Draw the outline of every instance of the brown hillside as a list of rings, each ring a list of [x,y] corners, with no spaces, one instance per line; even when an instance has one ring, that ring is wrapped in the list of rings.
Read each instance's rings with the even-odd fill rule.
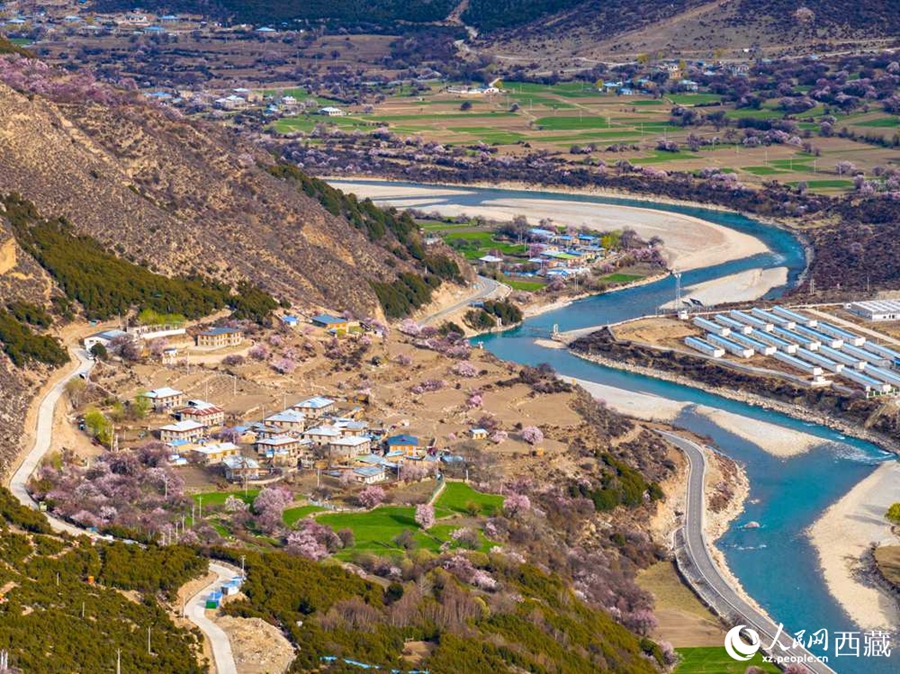
[[[178,120],[140,101],[107,106],[95,103],[57,105],[40,96],[26,96],[0,84],[0,192],[18,191],[34,203],[45,216],[66,216],[77,229],[96,238],[111,249],[165,273],[186,273],[195,270],[227,281],[249,278],[273,294],[302,305],[350,309],[362,313],[376,313],[377,301],[368,281],[374,279],[391,280],[396,272],[385,261],[401,271],[403,265],[380,245],[375,245],[343,218],[333,216],[291,184],[277,179],[257,165],[267,158],[250,147],[237,146],[225,133]]]
[[[683,0],[674,3],[668,0],[588,0],[528,24],[489,34],[477,50],[511,58],[526,58],[547,67],[573,66],[590,67],[593,60],[618,61],[635,59],[639,54],[654,54],[663,58],[684,57],[711,58],[715,52],[726,58],[742,56],[745,49],[759,49],[770,55],[789,55],[847,49],[846,42],[852,42],[856,48],[881,45],[897,37],[899,9],[895,0],[875,0],[857,11],[848,12],[844,4],[831,0]]]

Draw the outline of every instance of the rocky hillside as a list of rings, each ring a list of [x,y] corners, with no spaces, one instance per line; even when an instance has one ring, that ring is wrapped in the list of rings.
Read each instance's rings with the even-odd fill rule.
[[[317,194],[309,195],[298,182],[272,175],[269,157],[217,130],[181,120],[132,96],[106,90],[77,76],[60,82],[39,62],[11,65],[0,62],[0,78],[16,87],[0,85],[0,192],[17,192],[34,203],[43,216],[67,218],[78,232],[90,235],[112,251],[169,275],[197,273],[230,283],[249,279],[276,297],[302,306],[351,310],[359,314],[377,314],[379,310],[373,282],[393,282],[401,271],[426,275],[423,255],[407,255],[418,233],[410,233],[403,245],[389,226],[374,234],[362,221],[350,223],[341,208],[326,210]]]
[[[633,58],[642,53],[656,53],[664,57],[692,56],[710,58],[714,49],[731,56],[743,49],[761,48],[773,54],[785,48],[793,55],[798,48],[808,52],[819,52],[839,47],[845,41],[859,42],[895,38],[900,30],[900,8],[895,0],[877,0],[861,4],[848,13],[845,4],[831,0],[651,0],[639,2],[631,0],[546,1],[538,4],[513,0],[498,3],[474,0],[463,20],[480,22],[494,29],[482,41],[483,51],[504,55],[520,54],[550,67],[555,60],[571,58],[617,60]]]

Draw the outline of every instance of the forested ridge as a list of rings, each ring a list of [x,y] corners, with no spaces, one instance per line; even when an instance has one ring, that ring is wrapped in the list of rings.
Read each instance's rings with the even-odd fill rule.
[[[184,277],[169,277],[152,272],[140,265],[107,252],[97,241],[88,236],[77,234],[65,219],[45,220],[32,204],[14,193],[0,199],[17,241],[24,251],[34,257],[58,284],[68,300],[78,302],[87,318],[101,320],[126,313],[133,308],[147,309],[166,314],[176,313],[191,318],[200,318],[227,306],[232,309],[236,318],[245,318],[263,322],[277,305],[273,298],[246,282],[239,284],[236,293],[226,285],[208,280],[197,274]]]
[[[8,490],[0,488],[0,585],[4,590],[0,611],[0,647],[9,652],[9,663],[13,670],[37,674],[61,674],[115,671],[117,651],[121,651],[122,671],[150,674],[201,674],[209,669],[198,662],[199,633],[176,627],[155,595],[165,589],[159,579],[167,578],[166,583],[181,584],[205,570],[206,562],[191,549],[179,547],[146,549],[120,544],[91,546],[84,538],[78,541],[51,535],[44,516],[18,504]],[[136,601],[113,587],[139,591]],[[151,634],[151,653],[147,652],[147,630]]]

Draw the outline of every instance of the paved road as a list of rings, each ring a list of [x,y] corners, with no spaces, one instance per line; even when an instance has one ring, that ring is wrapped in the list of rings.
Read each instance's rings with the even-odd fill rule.
[[[206,596],[214,590],[221,588],[222,584],[230,580],[237,574],[235,570],[215,562],[210,562],[209,567],[216,575],[216,579],[202,589],[187,602],[185,609],[186,617],[192,622],[205,634],[211,646],[216,674],[237,674],[237,669],[230,643],[227,634],[206,615],[205,602]]]
[[[30,478],[52,446],[52,436],[55,407],[63,396],[67,382],[83,375],[87,378],[95,363],[82,348],[74,351],[79,365],[69,376],[65,377],[51,388],[40,403],[36,426],[35,443],[10,479],[10,490],[20,503],[29,508],[38,509],[38,505],[28,492],[26,486]],[[215,662],[217,674],[237,674],[236,667],[228,638],[224,631],[204,615],[203,599],[213,588],[235,576],[235,571],[212,561],[209,568],[217,574],[217,579],[192,599],[187,609],[188,618],[197,625],[210,641]],[[54,531],[75,536],[87,535],[93,539],[113,540],[108,536],[101,536],[47,514],[47,520]]]
[[[51,388],[40,403],[37,418],[35,440],[34,444],[21,464],[11,477],[9,486],[10,490],[20,503],[29,508],[38,509],[38,505],[27,491],[26,484],[52,446],[52,436],[54,413],[57,404],[64,393],[66,385],[70,380],[83,375],[87,377],[93,367],[94,362],[83,349],[78,349],[74,351],[79,366],[68,376],[64,378]],[[76,536],[87,534],[85,530],[74,526],[62,520],[48,516],[49,523],[55,531]]]
[[[464,299],[452,305],[426,317],[419,322],[423,325],[427,325],[436,322],[449,315],[461,309],[466,307],[469,303],[490,298],[494,293],[498,293],[503,289],[508,287],[492,279],[482,276],[478,276],[476,283]]]
[[[757,631],[764,646],[772,644],[779,627],[769,618],[752,606],[737,593],[721,575],[711,556],[705,533],[704,480],[706,468],[706,457],[700,446],[673,433],[657,431],[663,436],[683,451],[688,458],[689,472],[687,503],[684,518],[684,540],[687,554],[694,567],[686,577],[699,574],[702,582],[694,585],[696,590],[717,612],[739,617],[740,622]],[[806,649],[793,647],[792,638],[783,632],[777,642],[787,650],[774,649],[773,656],[803,657],[811,655]],[[801,664],[815,674],[836,674],[827,664],[816,661]],[[792,626],[796,630],[804,626]]]

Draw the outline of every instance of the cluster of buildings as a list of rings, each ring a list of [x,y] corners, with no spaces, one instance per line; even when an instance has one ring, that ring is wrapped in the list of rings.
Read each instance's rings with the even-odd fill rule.
[[[749,312],[737,310],[692,319],[694,326],[706,332],[705,337],[685,337],[685,345],[712,358],[723,358],[726,353],[741,359],[750,359],[756,354],[772,358],[807,377],[812,385],[829,385],[826,374],[859,386],[869,395],[880,395],[900,392],[900,352],[869,340],[864,336],[830,323],[777,305],[770,310],[754,307]]]
[[[125,329],[110,329],[95,333],[83,339],[82,344],[87,352],[97,355],[97,347],[102,347],[108,351],[124,343],[132,343],[142,350],[156,340],[170,340],[174,343],[163,350],[162,357],[164,361],[173,360],[177,354],[179,348],[173,344],[184,342],[190,339],[184,325],[171,324],[173,325],[142,325],[129,327]],[[195,346],[204,350],[212,350],[242,345],[245,339],[243,331],[237,328],[223,327],[212,327],[198,331],[193,337]]]
[[[384,427],[375,428],[361,418],[362,408],[341,406],[333,399],[321,396],[310,397],[255,422],[227,427],[225,410],[205,400],[188,399],[182,391],[169,387],[163,387],[139,394],[148,400],[155,412],[169,415],[173,420],[154,430],[170,450],[169,463],[174,466],[197,465],[222,472],[228,481],[246,483],[269,478],[300,469],[326,469],[326,474],[338,477],[346,476],[354,483],[373,484],[402,476],[405,461],[430,464],[457,459],[422,443],[417,436],[405,433],[389,436]]]
[[[532,255],[526,262],[531,266],[538,269],[532,274],[549,278],[575,276],[588,273],[591,265],[598,261],[607,259],[607,252],[601,244],[600,237],[587,233],[573,234],[564,234],[551,230],[539,228],[533,228],[528,231],[529,238],[534,242],[530,248]],[[520,262],[509,262],[504,258],[493,255],[485,255],[478,259],[481,265],[488,267],[494,266],[519,275],[529,275],[522,272]]]

